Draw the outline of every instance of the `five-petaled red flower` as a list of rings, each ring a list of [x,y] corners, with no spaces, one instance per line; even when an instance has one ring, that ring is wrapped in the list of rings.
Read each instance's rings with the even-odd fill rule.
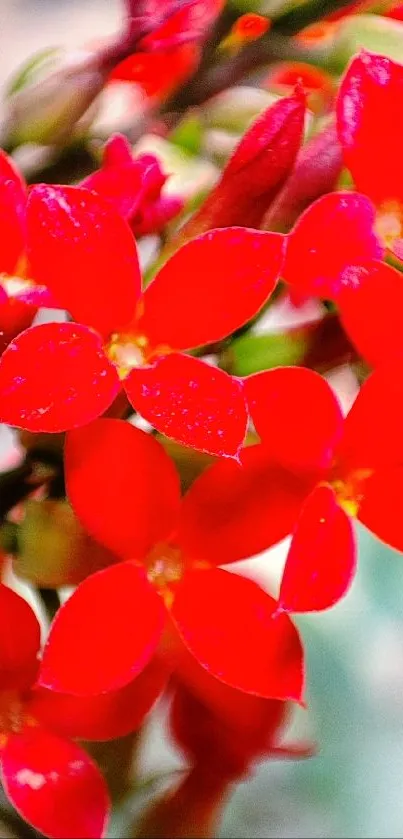
[[[223,339],[255,315],[264,304],[276,284],[283,262],[283,237],[240,227],[208,232],[185,245],[164,266],[143,294],[135,241],[128,225],[107,200],[83,188],[39,185],[30,190],[26,212],[28,273],[49,290],[59,306],[66,308],[78,323],[49,323],[30,328],[13,341],[2,356],[0,367],[0,420],[32,431],[59,432],[86,424],[107,410],[123,385],[130,403],[158,430],[190,446],[215,454],[236,457],[246,433],[247,413],[241,385],[223,371],[181,352]]]
[[[332,605],[346,592],[354,573],[356,554],[351,516],[355,516],[378,537],[399,550],[403,550],[403,534],[400,511],[403,454],[401,443],[403,365],[401,361],[376,370],[363,385],[345,420],[331,388],[319,374],[304,368],[279,368],[254,375],[244,380],[251,415],[262,442],[241,453],[243,469],[236,471],[231,464],[221,461],[205,472],[195,485],[194,495],[198,495],[197,515],[188,517],[189,526],[196,528],[199,536],[197,558],[216,549],[217,534],[229,529],[234,521],[232,546],[238,559],[249,556],[272,545],[294,529],[294,535],[284,572],[279,599],[280,610],[293,612],[323,609]],[[220,507],[221,496],[226,497],[225,516]],[[298,503],[302,509],[296,525]],[[257,497],[263,487],[263,501]]]
[[[298,633],[286,614],[274,617],[277,603],[253,581],[217,567],[217,563],[208,551],[200,557],[197,527],[193,528],[191,518],[197,516],[197,480],[181,503],[178,477],[172,461],[155,438],[121,420],[101,419],[86,427],[68,433],[66,445],[66,474],[68,493],[79,518],[91,534],[123,560],[87,578],[57,614],[44,650],[39,680],[43,687],[68,694],[87,696],[120,689],[143,671],[161,645],[166,655],[175,657],[184,648],[192,662],[229,687],[261,697],[300,700],[303,689],[303,655]],[[229,549],[224,532],[222,541],[223,557]]]

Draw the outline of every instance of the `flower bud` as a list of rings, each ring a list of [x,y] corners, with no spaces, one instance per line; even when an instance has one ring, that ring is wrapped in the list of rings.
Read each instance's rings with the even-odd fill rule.
[[[111,564],[116,559],[107,549],[101,546],[85,533],[68,502],[47,499],[39,502],[30,499],[25,505],[25,515],[18,529],[18,552],[13,565],[15,573],[41,587],[55,588],[67,584],[76,584],[92,573]]]
[[[372,52],[379,53],[398,62],[402,62],[403,50],[403,22],[372,14],[349,15],[342,20],[336,29],[334,44],[331,51],[330,60],[332,69],[342,72],[350,59],[363,48]]]
[[[305,208],[317,198],[335,188],[343,167],[343,162],[341,146],[338,140],[335,124],[331,122],[319,132],[312,137],[302,148],[298,155],[295,166],[285,183],[265,215],[262,224],[262,229],[284,232],[289,230]]]
[[[266,210],[291,170],[301,143],[304,128],[305,110],[305,96],[298,87],[293,95],[279,100],[269,107],[253,124],[242,139],[224,170],[220,180],[199,210],[183,227],[170,245],[170,254],[186,241],[209,229],[238,225],[253,227],[258,227]],[[164,251],[164,258],[168,255]]]
[[[63,54],[55,51],[47,56],[43,55],[28,68],[23,68],[18,77],[12,84],[11,93],[6,104],[6,118],[2,136],[2,143],[13,147],[26,143],[35,143],[43,145],[62,144],[71,136],[77,123],[81,119],[103,87],[107,73],[100,70],[98,54],[85,52]]]

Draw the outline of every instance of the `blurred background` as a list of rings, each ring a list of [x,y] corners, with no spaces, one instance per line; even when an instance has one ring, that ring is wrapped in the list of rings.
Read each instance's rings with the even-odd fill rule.
[[[403,837],[403,558],[380,544],[360,529],[360,568],[352,589],[346,599],[330,612],[298,620],[306,645],[308,660],[308,711],[298,713],[295,734],[312,737],[318,746],[318,757],[300,762],[272,762],[261,766],[251,778],[236,790],[226,810],[220,834],[227,839],[231,837],[328,837],[334,839],[349,837]],[[121,8],[118,0],[0,0],[0,84],[30,54],[44,47],[61,44],[79,47],[118,29]],[[150,773],[181,765],[165,739],[162,726],[154,726],[149,735],[146,768]],[[274,553],[250,564],[250,574],[265,584],[280,569],[286,548],[282,546]],[[352,383],[342,370],[337,385],[342,396]],[[118,837],[121,822],[117,819],[110,834]]]

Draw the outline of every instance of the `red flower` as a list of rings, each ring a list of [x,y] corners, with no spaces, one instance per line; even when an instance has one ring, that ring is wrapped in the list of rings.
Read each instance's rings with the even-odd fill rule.
[[[403,142],[403,127],[401,122],[399,105],[403,92],[403,66],[384,56],[363,51],[350,63],[340,87],[337,105],[338,129],[346,164],[349,168],[357,188],[371,198],[377,208],[377,229],[385,244],[399,255],[403,247],[403,160],[401,151]]]
[[[140,43],[140,48],[151,51],[172,49],[183,43],[198,41],[204,40],[214,22],[221,12],[226,0],[172,0],[166,0],[162,4],[160,0],[143,0],[144,9],[143,14],[150,20],[154,19],[154,24],[149,35],[145,36]],[[128,15],[135,18],[138,13],[138,0],[126,0]]]
[[[2,244],[0,258],[0,354],[16,335],[31,324],[38,307],[51,304],[50,296],[46,290],[35,285],[27,278],[25,229],[27,193],[26,185],[10,158],[0,150],[0,222],[2,233]]]
[[[77,514],[88,531],[122,558],[121,562],[87,578],[57,614],[44,651],[39,683],[50,690],[85,697],[122,688],[145,669],[163,640],[163,651],[174,668],[184,646],[192,660],[221,682],[242,691],[264,697],[300,700],[303,687],[302,649],[298,634],[287,615],[273,616],[277,603],[252,581],[218,568],[208,554],[199,562],[198,533],[187,517],[189,500],[180,505],[179,480],[171,460],[156,439],[120,420],[103,419],[68,434],[66,450],[66,473],[68,492]],[[79,643],[72,648],[72,638],[79,638]],[[226,547],[224,533],[222,543],[224,558]]]
[[[285,567],[279,598],[280,609],[293,612],[323,609],[333,605],[346,591],[353,576],[355,564],[354,538],[350,517],[355,516],[378,537],[403,552],[403,535],[399,502],[403,477],[401,441],[403,370],[401,361],[376,370],[365,383],[345,421],[329,385],[317,374],[305,368],[279,368],[252,376],[244,381],[251,414],[265,451],[280,466],[294,474],[304,474],[311,483],[311,492],[301,512]],[[300,406],[297,419],[295,415],[296,406]]]
[[[283,95],[291,93],[296,84],[301,83],[308,96],[307,103],[309,108],[315,113],[321,113],[325,110],[329,110],[333,102],[335,91],[335,85],[331,75],[323,70],[303,62],[293,61],[275,63],[264,80],[264,86]]]
[[[78,323],[46,324],[29,329],[12,342],[3,355],[0,364],[1,421],[33,431],[57,432],[83,425],[98,416],[110,406],[122,384],[129,399],[139,412],[162,432],[190,446],[225,456],[237,456],[245,434],[247,416],[241,384],[222,371],[180,351],[222,339],[254,316],[272,292],[283,262],[283,238],[276,234],[233,228],[210,232],[187,244],[165,264],[141,298],[141,281],[135,242],[128,226],[110,204],[85,188],[40,186],[31,189],[27,209],[28,254],[32,275],[49,289],[61,306],[69,310]]]
[[[133,158],[130,145],[123,135],[115,135],[105,144],[102,167],[81,182],[81,186],[91,190],[108,199],[131,226],[135,236],[140,236],[160,231],[183,208],[183,200],[178,196],[162,196],[162,189],[167,179],[160,166],[158,159],[153,155],[143,155]]]
[[[195,43],[185,43],[166,51],[150,52],[137,52],[125,59],[116,66],[110,75],[109,80],[112,83],[121,81],[132,82],[142,88],[146,96],[155,97],[160,101],[164,101],[182,84],[188,79],[197,68],[200,58],[200,49]]]
[[[310,205],[301,215],[287,238],[286,258],[283,273],[284,280],[294,289],[305,294],[330,299],[336,299],[345,285],[352,281],[351,266],[360,266],[372,259],[381,259],[383,250],[373,228],[375,217],[375,210],[369,199],[359,193],[351,192],[335,192],[323,196]]]
[[[163,688],[167,677],[166,670],[158,660],[146,668],[141,676],[121,690],[83,699],[52,692],[39,686],[41,667],[38,661],[40,630],[36,616],[25,600],[4,585],[0,585],[1,626],[0,641],[0,772],[5,793],[22,817],[45,835],[59,839],[71,837],[101,837],[105,831],[109,808],[109,798],[104,778],[86,752],[69,739],[106,740],[122,736],[138,728]]]
[[[232,53],[236,53],[247,44],[257,40],[268,31],[271,25],[270,19],[259,14],[253,13],[247,13],[240,16],[235,22],[228,33],[219,45],[219,49]]]

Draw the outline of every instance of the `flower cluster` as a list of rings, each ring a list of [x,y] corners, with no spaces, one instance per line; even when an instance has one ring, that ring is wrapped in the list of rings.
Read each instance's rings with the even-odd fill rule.
[[[0,582],[0,767],[4,791],[22,818],[49,837],[101,837],[105,832],[110,805],[106,783],[95,762],[77,741],[109,741],[136,731],[160,695],[170,694],[170,733],[191,764],[183,779],[142,818],[143,835],[177,835],[177,820],[196,814],[200,835],[210,835],[217,810],[232,784],[262,758],[310,756],[311,744],[283,744],[282,736],[291,706],[305,703],[306,670],[303,644],[292,615],[329,609],[346,594],[358,563],[354,519],[390,546],[403,552],[400,500],[403,475],[403,356],[401,345],[403,238],[403,172],[399,107],[403,84],[403,66],[385,56],[363,51],[353,57],[339,82],[305,62],[271,67],[262,84],[277,96],[247,129],[209,194],[180,227],[185,195],[164,190],[170,174],[154,153],[134,153],[128,140],[118,133],[106,142],[101,166],[76,184],[37,183],[28,187],[9,154],[0,153],[0,421],[30,434],[46,448],[49,435],[65,445],[61,486],[55,490],[47,476],[35,493],[31,483],[9,506],[7,523],[28,538],[26,498],[43,505],[50,520],[62,497],[63,515],[53,520],[52,549],[62,554],[56,533],[84,533],[89,556],[71,540],[49,584],[79,583],[54,616],[43,644],[37,616],[20,595]],[[316,297],[330,307],[344,339],[365,364],[363,385],[346,416],[327,379],[311,365],[256,362],[252,376],[237,376],[230,365],[233,345],[284,292],[297,302]],[[159,1],[127,2],[127,28],[118,50],[137,33],[136,50],[114,65],[109,50],[109,79],[140,81],[156,107],[196,68],[223,4],[215,0]],[[229,60],[230,69],[271,37],[271,21],[253,12],[234,20],[227,34],[216,32],[217,76]],[[239,562],[271,547],[289,535],[291,539],[278,592],[270,593],[247,576]],[[152,232],[166,239],[152,272],[141,270],[137,240]],[[48,307],[63,311],[65,320],[33,324],[37,311]],[[304,130],[314,117],[325,119],[305,143]],[[178,452],[193,472],[184,474]],[[309,31],[299,36],[299,43],[309,43]],[[96,564],[92,550],[103,553]]]

